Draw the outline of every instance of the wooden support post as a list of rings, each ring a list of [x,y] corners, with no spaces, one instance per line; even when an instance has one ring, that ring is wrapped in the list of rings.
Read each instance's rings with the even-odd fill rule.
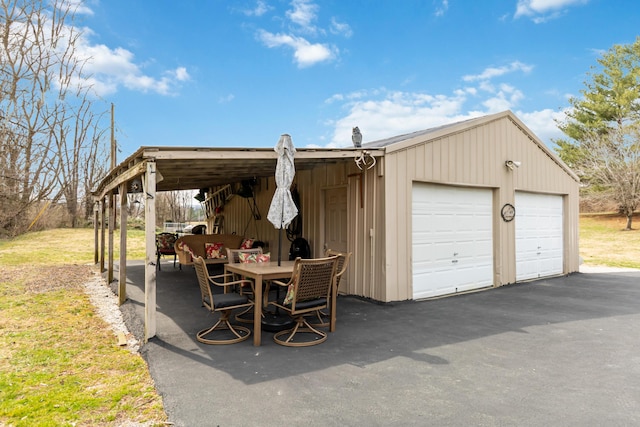
[[[155,203],[156,193],[156,166],[155,162],[148,161],[146,165],[146,172],[143,178],[143,195],[145,202],[145,240],[146,244],[145,271],[145,342],[156,335],[156,259],[155,252],[156,248],[155,243],[156,221]]]
[[[119,186],[120,206],[120,244],[119,267],[118,292],[118,302],[121,306],[126,300],[126,269],[127,235],[127,183],[125,182]]]
[[[106,247],[105,238],[105,212],[106,214],[105,200],[103,197],[100,202],[100,218],[101,236],[100,259],[100,271],[101,273],[105,271],[105,245]]]
[[[113,282],[114,278],[114,254],[115,250],[114,241],[114,234],[116,223],[116,217],[115,194],[113,191],[108,194],[109,214],[109,218],[108,231],[109,237],[108,260],[108,278],[107,282],[109,283]]]
[[[99,230],[98,226],[99,222],[99,202],[95,200],[94,205],[94,264],[98,264],[99,260]]]

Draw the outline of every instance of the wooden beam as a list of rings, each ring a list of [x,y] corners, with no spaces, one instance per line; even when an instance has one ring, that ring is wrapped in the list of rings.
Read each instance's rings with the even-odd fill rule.
[[[146,172],[143,178],[143,194],[145,206],[145,244],[146,248],[145,265],[145,342],[156,335],[156,265],[155,247],[156,212],[156,166],[155,162],[147,162],[146,167]]]
[[[124,181],[120,186],[119,194],[120,200],[120,244],[119,267],[118,292],[118,304],[121,305],[126,301],[126,269],[127,237],[127,185]]]
[[[100,189],[100,193],[95,195],[101,199],[106,196],[110,192],[114,190],[119,187],[123,183],[125,183],[136,177],[141,175],[145,172],[146,168],[146,162],[142,162],[132,166],[125,171],[112,177],[112,181],[104,184],[104,187]]]

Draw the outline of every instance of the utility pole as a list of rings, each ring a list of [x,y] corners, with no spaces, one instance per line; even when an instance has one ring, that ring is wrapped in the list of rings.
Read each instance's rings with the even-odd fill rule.
[[[116,145],[114,123],[114,105],[112,102],[111,107],[111,169],[114,169],[116,166]]]

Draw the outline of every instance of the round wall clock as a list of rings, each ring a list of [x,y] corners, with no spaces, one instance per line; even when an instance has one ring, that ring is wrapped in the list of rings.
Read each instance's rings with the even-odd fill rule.
[[[501,211],[501,215],[503,219],[505,222],[509,222],[513,220],[515,216],[515,207],[508,203],[502,207]]]

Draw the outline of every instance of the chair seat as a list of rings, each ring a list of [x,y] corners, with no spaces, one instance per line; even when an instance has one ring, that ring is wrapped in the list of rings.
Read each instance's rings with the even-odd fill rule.
[[[248,303],[248,298],[246,295],[242,295],[235,293],[229,293],[227,294],[219,294],[215,295],[214,304],[214,308],[218,309],[226,307],[231,307]],[[208,304],[210,304],[209,298],[205,296],[204,301]]]
[[[320,298],[304,301],[296,301],[296,310],[303,310],[320,306],[324,306],[327,302],[327,298]],[[291,307],[291,304],[284,304],[284,298],[278,303],[285,307]]]

